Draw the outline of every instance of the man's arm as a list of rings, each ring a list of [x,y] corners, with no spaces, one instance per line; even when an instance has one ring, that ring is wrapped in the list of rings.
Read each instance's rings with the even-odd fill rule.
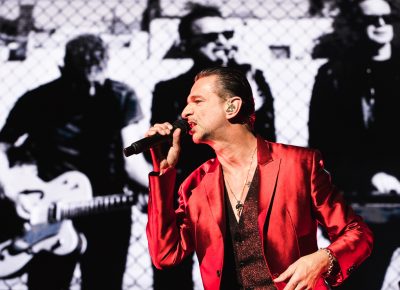
[[[311,186],[312,198],[318,221],[325,228],[332,243],[327,247],[338,262],[339,269],[336,277],[331,277],[330,281],[332,285],[338,285],[350,275],[371,253],[373,244],[373,236],[371,231],[360,216],[356,215],[352,208],[346,203],[342,195],[334,185],[332,185],[330,175],[325,169],[319,152],[317,150],[314,155]]]
[[[307,289],[312,289],[320,278],[324,277],[331,285],[335,286],[339,284],[350,275],[352,271],[358,267],[371,253],[373,240],[372,233],[360,217],[356,215],[350,207],[346,205],[342,196],[331,183],[329,173],[324,169],[322,160],[319,153],[315,152],[312,164],[311,175],[311,198],[314,206],[316,218],[324,227],[327,231],[330,239],[332,243],[328,246],[326,250],[319,250],[311,254],[302,257],[295,262],[274,281],[279,282],[287,281],[287,284],[284,290],[290,290],[294,289],[298,286],[303,286]]]
[[[155,266],[160,269],[178,264],[185,257],[193,251],[193,244],[190,237],[188,222],[186,218],[184,201],[180,197],[178,210],[174,210],[174,192],[176,176],[176,169],[174,168],[178,160],[180,151],[179,138],[180,140],[180,129],[176,129],[173,133],[173,141],[166,157],[162,151],[154,147],[151,151],[154,170],[149,177],[150,188],[149,192],[148,211],[148,221],[146,231],[151,258]],[[147,132],[146,137],[156,134],[167,135],[171,133],[172,125],[168,123],[156,124]],[[179,196],[183,197],[181,191]]]

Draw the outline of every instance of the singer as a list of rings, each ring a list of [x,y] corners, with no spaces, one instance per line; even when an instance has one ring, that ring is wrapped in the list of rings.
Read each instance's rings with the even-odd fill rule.
[[[171,58],[176,55],[192,59],[194,64],[189,70],[174,78],[156,83],[153,93],[151,112],[151,124],[175,121],[180,115],[186,104],[186,99],[193,83],[193,79],[198,72],[209,67],[219,66],[234,67],[245,73],[253,88],[253,94],[255,101],[255,108],[256,120],[254,127],[260,136],[271,141],[275,141],[275,119],[272,93],[263,71],[239,58],[240,52],[236,41],[241,38],[236,36],[237,32],[235,26],[223,17],[219,7],[194,3],[188,6],[188,13],[181,18],[178,28],[179,38],[171,49]],[[193,170],[209,159],[215,157],[213,150],[205,144],[194,144],[189,136],[185,134],[181,136],[181,148],[180,157],[176,166],[177,170],[177,185],[181,183]],[[163,272],[154,269],[154,290],[175,289],[189,290],[193,289],[192,276],[192,257],[188,257],[178,266]],[[179,285],[174,282],[179,280]]]
[[[360,217],[355,214],[332,184],[318,151],[304,148],[270,142],[254,134],[254,102],[250,85],[242,72],[231,68],[210,68],[198,73],[181,116],[190,124],[190,134],[194,142],[209,145],[215,152],[216,158],[210,159],[190,174],[179,188],[179,206],[175,209],[173,205],[177,161],[179,157],[181,129],[173,131],[173,141],[167,152],[152,149],[154,171],[150,175],[150,192],[148,210],[147,236],[152,260],[156,267],[162,269],[178,264],[195,250],[199,261],[202,278],[205,290],[228,289],[329,289],[326,282],[335,286],[341,284],[370,254],[373,242],[372,233]],[[327,248],[318,249],[316,237],[317,224],[321,224],[326,230],[332,242]],[[170,123],[156,124],[147,131],[146,136],[169,135],[173,128]]]

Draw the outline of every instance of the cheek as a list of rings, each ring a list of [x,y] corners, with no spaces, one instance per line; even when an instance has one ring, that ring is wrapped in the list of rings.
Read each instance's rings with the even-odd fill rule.
[[[204,55],[211,59],[214,59],[214,55],[213,50],[214,45],[212,43],[208,43],[210,44],[207,44],[202,47],[201,46],[200,52]]]
[[[204,125],[209,124],[213,124],[218,121],[217,120],[221,118],[221,110],[216,108],[216,106],[209,106],[211,107],[203,108],[197,112],[199,121]]]
[[[387,29],[387,37],[391,39],[393,39],[394,35],[394,30],[393,26],[389,26]]]
[[[368,25],[366,29],[366,33],[368,38],[371,39],[375,38],[374,37],[374,28],[375,30],[374,26],[370,25]]]
[[[369,39],[374,40],[380,40],[391,41],[394,35],[393,27],[389,25],[384,27],[385,28],[377,28],[372,25],[369,25],[366,29],[366,33]]]

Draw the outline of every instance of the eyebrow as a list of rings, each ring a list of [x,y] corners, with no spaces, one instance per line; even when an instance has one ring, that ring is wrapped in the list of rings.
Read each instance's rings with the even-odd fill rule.
[[[189,95],[187,98],[187,103],[189,103],[189,101],[194,100],[200,98],[205,98],[200,95]]]

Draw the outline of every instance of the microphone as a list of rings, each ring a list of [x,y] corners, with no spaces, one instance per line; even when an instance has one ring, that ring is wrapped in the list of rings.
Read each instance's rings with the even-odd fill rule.
[[[138,154],[162,143],[171,140],[174,131],[179,128],[182,130],[182,133],[187,133],[189,130],[189,125],[186,120],[176,120],[172,125],[173,127],[169,135],[161,135],[157,133],[155,135],[143,138],[133,143],[129,146],[123,149],[123,152],[126,158],[134,154]]]

